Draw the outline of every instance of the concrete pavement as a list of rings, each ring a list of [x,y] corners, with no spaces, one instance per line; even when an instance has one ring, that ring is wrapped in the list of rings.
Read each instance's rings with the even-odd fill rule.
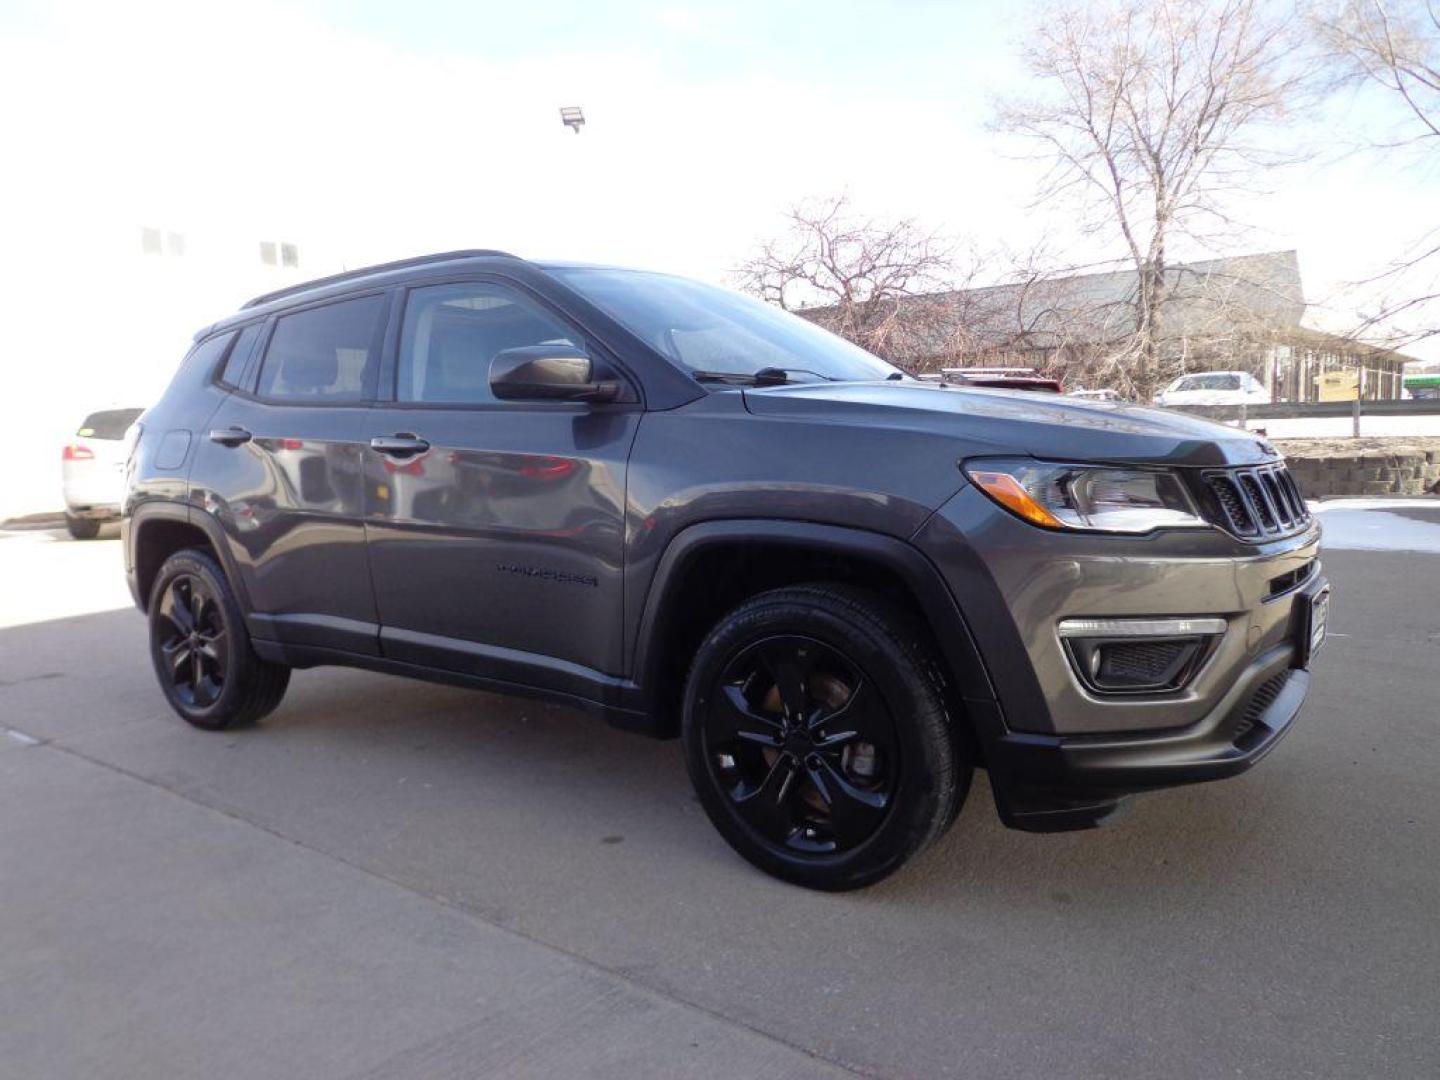
[[[1002,830],[982,778],[953,831],[898,877],[857,895],[823,896],[787,887],[750,870],[716,836],[690,794],[677,746],[619,733],[566,709],[345,670],[298,672],[281,710],[252,730],[210,735],[190,730],[167,711],[151,681],[140,615],[124,608],[77,614],[71,597],[52,619],[33,606],[0,631],[0,723],[39,743],[0,742],[0,1076],[826,1076],[990,1077],[1433,1076],[1440,1070],[1440,806],[1433,796],[1440,743],[1435,673],[1440,656],[1440,555],[1339,549],[1324,556],[1335,587],[1333,637],[1318,663],[1312,699],[1295,731],[1258,770],[1235,780],[1152,796],[1107,830],[1047,837]],[[22,564],[29,584],[97,574],[116,544],[0,538],[0,581]]]

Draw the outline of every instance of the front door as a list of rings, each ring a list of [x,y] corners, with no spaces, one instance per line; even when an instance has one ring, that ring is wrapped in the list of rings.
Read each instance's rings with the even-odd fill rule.
[[[218,519],[251,609],[250,631],[260,639],[378,654],[378,626],[364,536],[363,474],[379,355],[390,295],[376,293],[308,307],[274,319],[258,372],[227,397],[201,433],[191,502]]]
[[[638,406],[496,401],[489,389],[490,360],[503,348],[564,343],[595,352],[582,333],[539,300],[506,283],[471,281],[409,289],[395,355],[393,401],[379,404],[372,414],[373,447],[366,458],[367,533],[384,656],[522,683],[543,675],[546,685],[570,685],[582,695],[621,670],[623,522],[626,462],[640,416]]]

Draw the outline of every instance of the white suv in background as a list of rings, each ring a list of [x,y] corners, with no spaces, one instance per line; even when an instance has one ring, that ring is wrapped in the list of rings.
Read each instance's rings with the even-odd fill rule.
[[[77,539],[90,539],[96,537],[104,521],[120,519],[123,492],[124,470],[128,444],[125,437],[127,431],[145,410],[137,408],[101,410],[89,415],[62,452],[62,486],[66,509],[66,524],[71,536]]]
[[[1267,404],[1272,400],[1270,391],[1250,374],[1242,371],[1212,371],[1184,375],[1176,379],[1156,397],[1155,404],[1162,406]]]

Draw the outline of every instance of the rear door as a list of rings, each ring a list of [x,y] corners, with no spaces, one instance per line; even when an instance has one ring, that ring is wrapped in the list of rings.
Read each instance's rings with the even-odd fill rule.
[[[577,327],[540,298],[507,281],[471,279],[408,289],[381,396],[372,416],[372,435],[416,448],[367,454],[368,534],[384,656],[521,682],[539,678],[552,687],[573,678],[575,692],[593,691],[596,676],[621,671],[622,563],[626,459],[641,415],[639,405],[496,401],[488,385],[490,362],[498,351],[513,347],[562,343],[583,349],[603,366],[605,353]]]
[[[378,626],[364,537],[364,456],[391,292],[379,291],[314,304],[274,317],[263,326],[259,365],[250,362],[237,377],[240,382],[208,423],[191,477],[191,499],[220,522],[252,612],[251,631],[262,639],[376,654]]]

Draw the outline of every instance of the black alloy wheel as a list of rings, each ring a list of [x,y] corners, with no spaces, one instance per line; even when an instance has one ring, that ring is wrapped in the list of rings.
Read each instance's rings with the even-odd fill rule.
[[[194,708],[204,709],[214,704],[220,697],[225,684],[229,644],[223,614],[216,598],[198,576],[186,573],[174,576],[158,599],[157,617],[158,645],[172,692],[179,701]]]
[[[886,877],[949,828],[965,797],[972,770],[970,752],[949,714],[943,678],[926,627],[889,597],[851,585],[809,584],[774,589],[749,598],[720,619],[698,648],[686,684],[681,729],[687,768],[702,806],[721,836],[744,858],[771,875],[807,887],[835,891],[859,888]]]
[[[707,761],[738,813],[765,839],[798,852],[812,854],[850,851],[874,835],[892,804],[899,766],[893,720],[882,698],[853,662],[836,649],[811,637],[781,634],[743,648],[726,667],[718,692],[710,700],[704,725]]]
[[[190,724],[206,730],[218,730],[259,719],[277,707],[288,685],[290,668],[261,658],[251,644],[240,605],[224,573],[209,552],[186,548],[170,556],[160,569],[152,586],[147,607],[150,623],[150,650],[156,674],[169,705]]]

